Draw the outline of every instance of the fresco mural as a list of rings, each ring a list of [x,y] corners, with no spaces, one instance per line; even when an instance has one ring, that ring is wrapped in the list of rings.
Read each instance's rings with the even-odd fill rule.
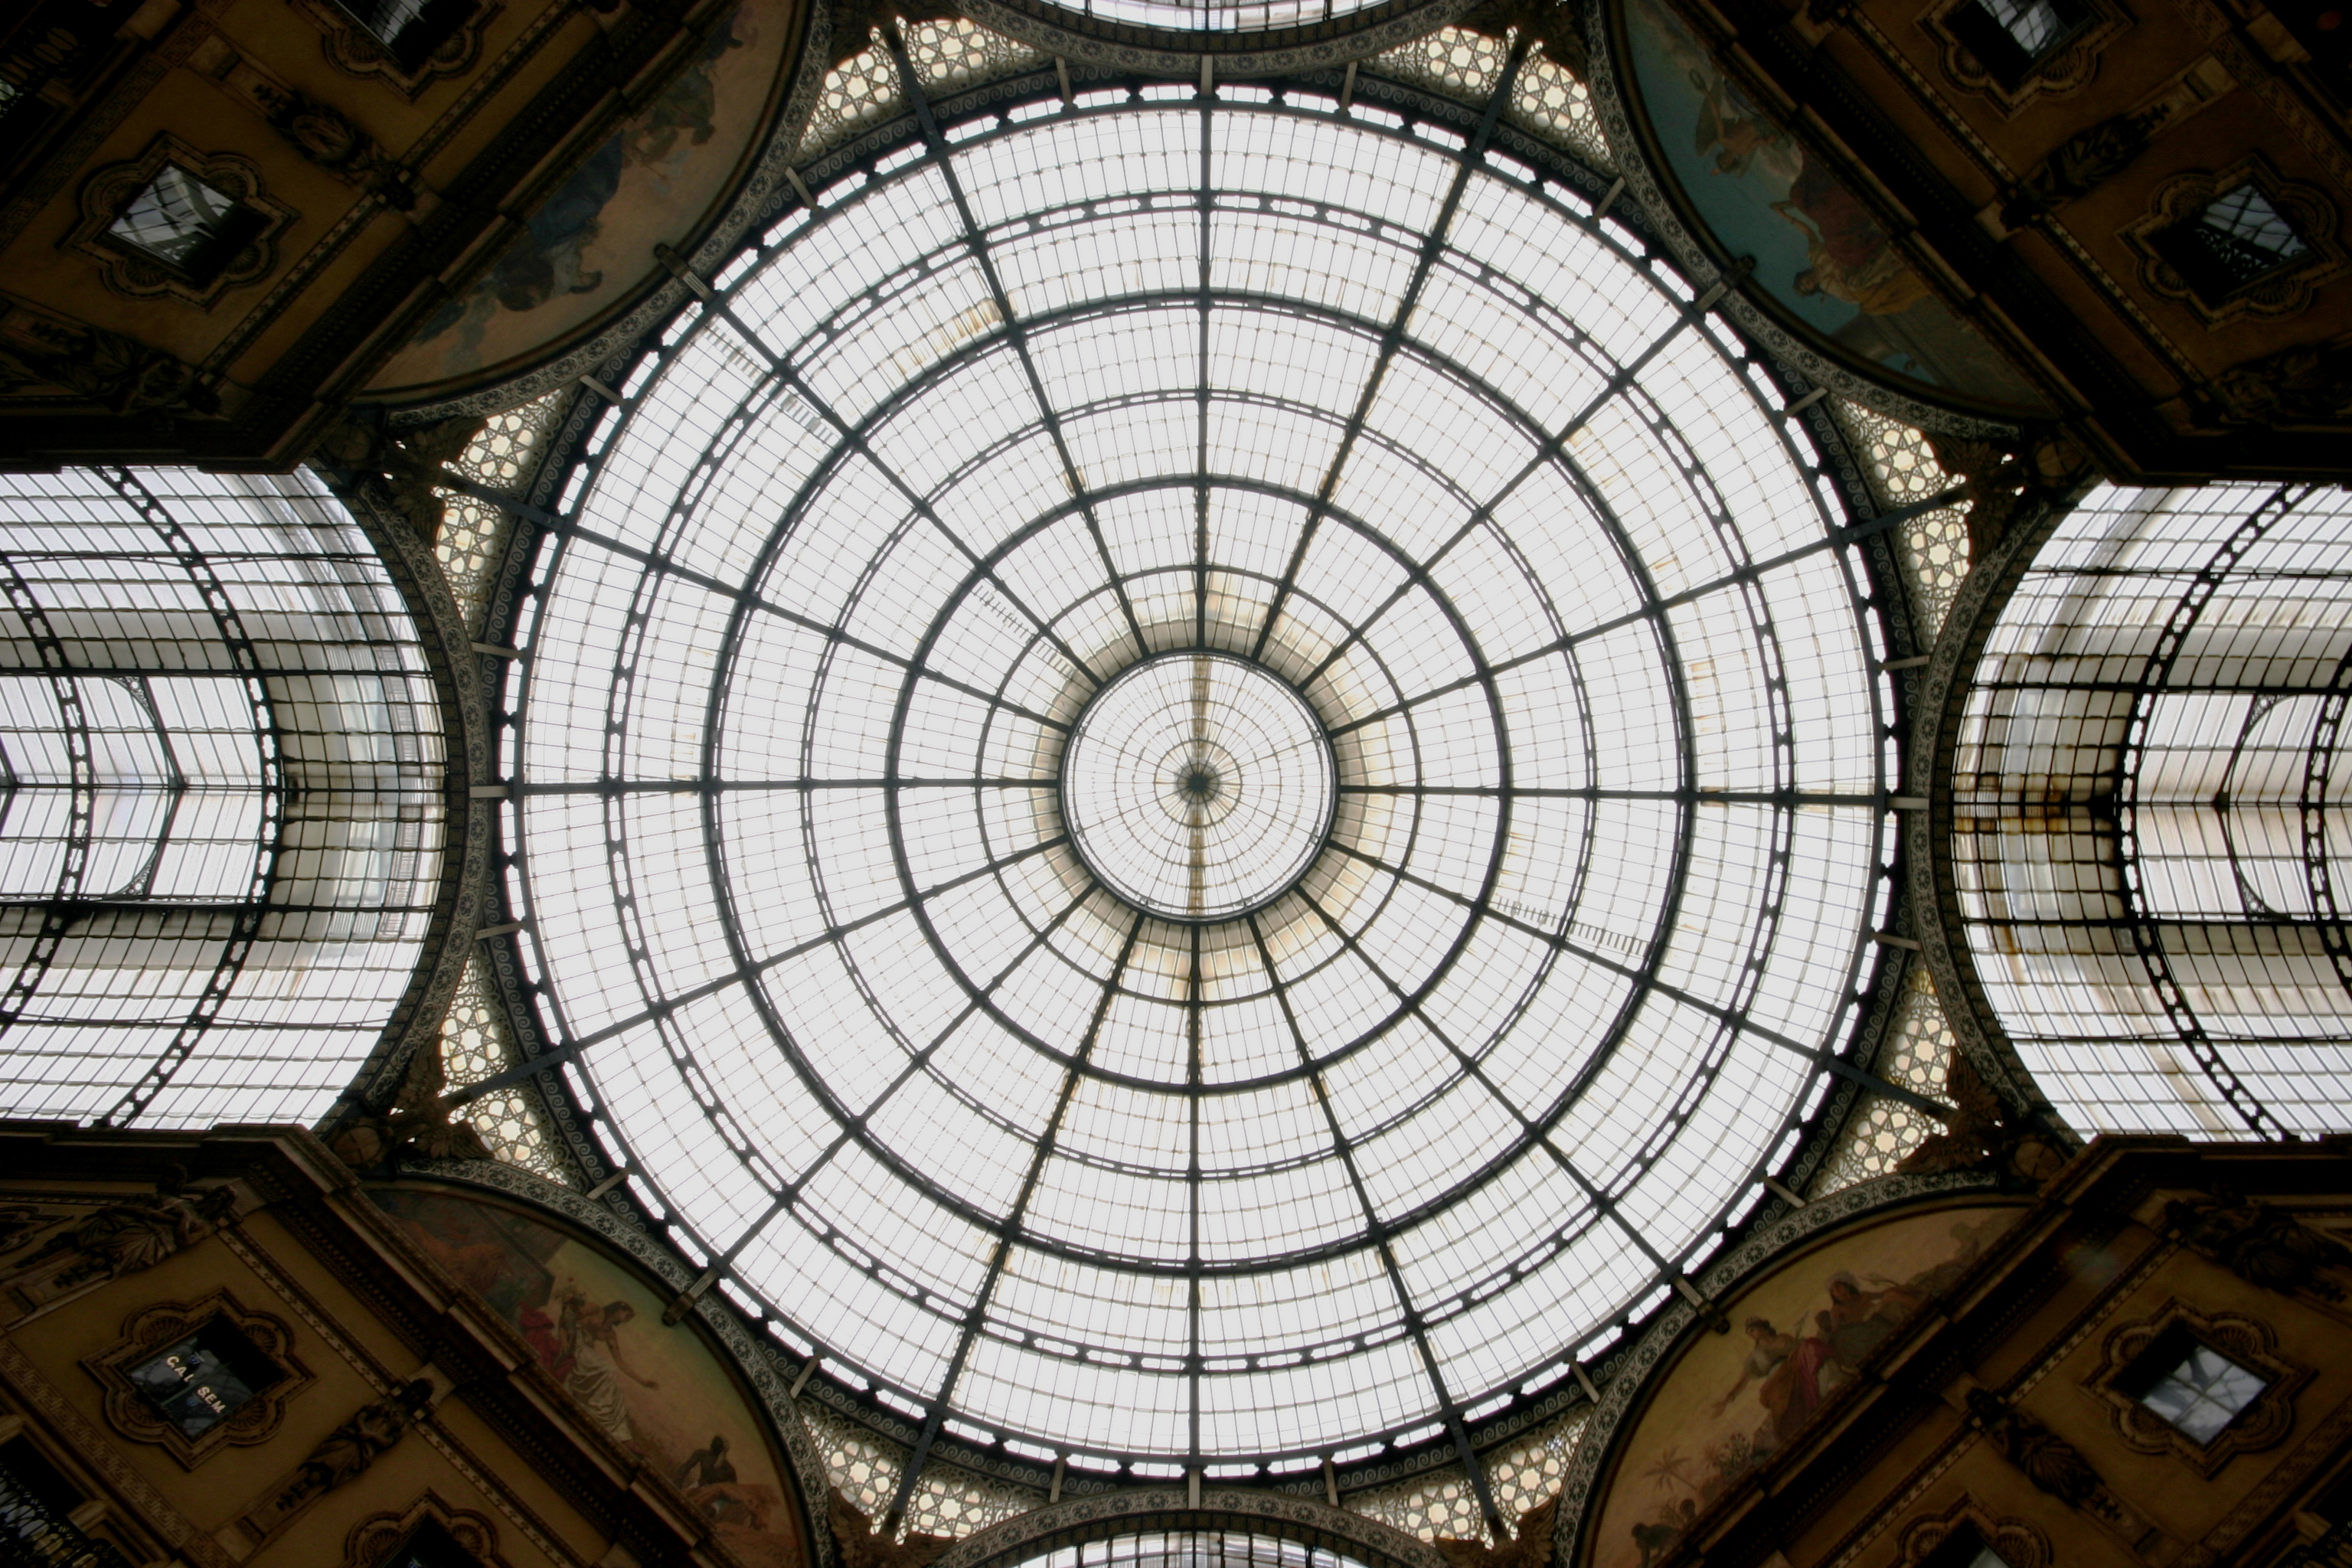
[[[653,1462],[710,1520],[714,1531],[749,1568],[801,1568],[806,1560],[796,1515],[763,1425],[719,1360],[689,1327],[661,1325],[662,1302],[633,1272],[599,1249],[519,1212],[443,1191],[375,1187],[369,1194],[407,1237],[520,1331],[544,1367],[614,1440]]]
[[[1781,1267],[1726,1305],[1735,1329],[1729,1337],[1702,1332],[1664,1375],[1621,1449],[1592,1541],[1591,1568],[1649,1568],[1715,1499],[1786,1445],[1809,1418],[1902,1323],[1958,1279],[1987,1245],[2023,1212],[2020,1206],[1986,1206],[1937,1209],[1849,1232]]]
[[[1662,0],[1630,0],[1625,11],[1631,72],[1671,173],[1696,212],[1730,254],[1756,257],[1756,280],[1792,315],[1853,355],[1934,387],[2021,408],[2042,408],[2040,395],[1980,335],[1936,298],[1856,198],[1722,72],[1695,34]]]
[[[623,300],[653,267],[652,246],[683,238],[725,189],[747,146],[766,122],[765,110],[780,69],[787,26],[780,7],[745,3],[732,12],[676,79],[600,147],[541,204],[498,261],[468,291],[446,302],[376,377],[375,391],[416,387],[467,375],[537,352]]]

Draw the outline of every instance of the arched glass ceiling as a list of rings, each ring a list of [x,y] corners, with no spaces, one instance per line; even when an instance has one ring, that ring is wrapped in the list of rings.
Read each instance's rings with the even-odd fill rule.
[[[1272,1536],[1224,1531],[1169,1531],[1124,1535],[1058,1548],[1022,1562],[1017,1568],[1364,1568],[1355,1560],[1318,1548]]]
[[[226,1121],[315,1121],[362,1067],[411,982],[440,884],[444,769],[441,719],[415,627],[373,549],[340,504],[306,474],[270,479],[106,468],[0,477],[0,588],[6,595],[6,667],[0,669],[0,927],[7,977],[0,1002],[0,1096],[9,1115],[200,1128]]]
[[[1130,26],[1198,33],[1257,33],[1312,26],[1358,17],[1361,13],[1395,8],[1385,0],[1030,0],[1038,9],[1048,14],[1063,12],[1073,21],[1108,22]]]
[[[2046,541],[1990,636],[1965,709],[1955,763],[1953,872],[1977,976],[2021,1057],[2055,1108],[2077,1128],[2232,1137],[2339,1133],[2352,1125],[2352,947],[2346,942],[2343,803],[2352,789],[2352,759],[2340,736],[2352,681],[2352,587],[2343,552],[2352,498],[2322,486],[2220,484],[2173,490],[2100,487]]]
[[[1326,1452],[1455,1430],[1658,1302],[1788,1157],[1848,1030],[1891,856],[1875,627],[1815,448],[1711,302],[1573,192],[1451,134],[1305,96],[1154,88],[1049,101],[952,128],[845,182],[726,271],[625,385],[526,584],[515,889],[543,1021],[612,1154],[693,1252],[901,1409],[1050,1449],[1172,1460]],[[1064,807],[1072,722],[1123,670],[1217,660],[1297,698],[1331,751],[1333,820],[1297,884],[1245,914],[1161,920],[1160,895],[1103,886],[1071,844]]]

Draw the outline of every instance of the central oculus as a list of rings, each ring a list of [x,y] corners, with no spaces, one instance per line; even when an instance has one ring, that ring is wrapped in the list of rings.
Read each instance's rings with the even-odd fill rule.
[[[1099,879],[1129,904],[1170,920],[1202,921],[1233,918],[1270,902],[1295,883],[1322,848],[1332,821],[1338,783],[1331,748],[1316,713],[1292,687],[1262,667],[1226,654],[1192,652],[1160,657],[1129,667],[1097,693],[1080,714],[1067,744],[1061,772],[1062,809],[1076,850]]]

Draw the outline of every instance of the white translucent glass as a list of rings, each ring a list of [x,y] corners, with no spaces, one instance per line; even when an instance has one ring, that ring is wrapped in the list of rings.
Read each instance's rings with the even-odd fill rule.
[[[1189,105],[1058,112],[962,140],[836,202],[751,266],[646,378],[569,525],[531,640],[520,822],[534,949],[557,1020],[647,1194],[776,1311],[898,1399],[1033,1442],[1149,1458],[1320,1451],[1437,1420],[1538,1373],[1643,1305],[1745,1200],[1849,1026],[1885,831],[1866,622],[1814,487],[1727,335],[1695,329],[1688,289],[1540,194],[1339,115]]]

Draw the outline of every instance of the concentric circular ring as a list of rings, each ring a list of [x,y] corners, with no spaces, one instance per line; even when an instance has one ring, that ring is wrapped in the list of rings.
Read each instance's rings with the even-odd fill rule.
[[[1061,804],[1074,846],[1091,870],[1129,903],[1156,915],[1180,921],[1220,921],[1261,907],[1289,888],[1322,849],[1334,810],[1336,777],[1330,749],[1312,708],[1270,671],[1228,655],[1199,651],[1169,655],[1129,668],[1095,695],[1074,726],[1061,768]]]
[[[896,1404],[1039,1447],[1169,1464],[1356,1452],[1382,1436],[1414,1442],[1559,1377],[1696,1267],[1786,1162],[1847,1037],[1884,905],[1885,760],[1867,597],[1802,416],[1685,279],[1593,205],[1609,178],[1551,180],[1318,100],[1044,100],[886,160],[776,230],[637,375],[540,578],[521,734],[520,858],[543,1007],[636,1191],[786,1331]],[[1202,670],[1218,699],[1213,728],[1175,721]]]

